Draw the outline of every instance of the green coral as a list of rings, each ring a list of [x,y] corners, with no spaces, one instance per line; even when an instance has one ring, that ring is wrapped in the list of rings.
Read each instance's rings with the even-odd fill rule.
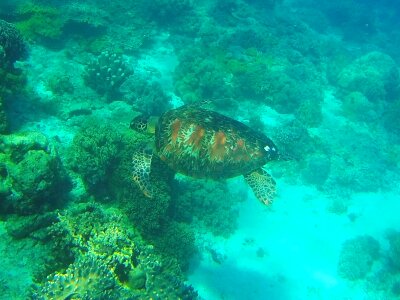
[[[191,228],[189,224],[172,221],[165,225],[165,227],[161,228],[157,235],[152,237],[155,242],[156,249],[162,254],[176,259],[183,270],[187,270],[191,259],[197,253],[197,249],[195,245],[195,238],[194,233]]]
[[[297,65],[290,66],[285,59],[276,58],[269,54],[264,53],[253,47],[242,50],[242,53],[230,53],[225,49],[218,47],[201,47],[189,48],[180,54],[179,63],[175,70],[174,77],[174,88],[176,93],[186,103],[194,102],[200,99],[212,99],[216,105],[223,108],[236,107],[241,99],[248,99],[258,103],[267,105],[281,113],[294,113],[298,110],[298,115],[311,126],[317,126],[321,121],[320,104],[323,99],[320,86],[316,83],[305,86],[302,82],[308,78],[315,80],[318,72],[311,64]],[[313,104],[309,106],[303,103],[307,98]]]
[[[180,55],[179,64],[176,68],[174,74],[174,88],[177,95],[186,103],[194,102],[205,99],[216,99],[215,104],[219,105],[219,104],[223,105],[220,100],[232,97],[233,93],[232,87],[228,82],[231,75],[225,70],[221,64],[217,64],[210,51],[204,51],[200,48],[190,48]]]
[[[63,32],[63,28],[65,21],[60,11],[56,8],[51,6],[35,4],[31,2],[27,2],[19,5],[16,11],[17,20],[16,26],[26,38],[42,42],[48,40],[52,40],[60,38]]]
[[[95,194],[103,194],[110,176],[118,165],[120,160],[120,150],[130,139],[114,126],[101,124],[95,120],[90,120],[74,138],[71,148],[68,150],[69,154],[70,167],[79,174],[81,175],[89,191]]]
[[[28,214],[53,208],[60,204],[65,197],[71,185],[55,148],[44,136],[39,133],[26,133],[4,136],[0,136],[0,163],[2,171],[1,176],[1,192],[5,199],[1,203],[3,210],[8,211],[17,212],[21,214]]]
[[[168,214],[171,201],[169,193],[173,173],[166,168],[157,158],[153,158],[153,166],[152,179],[157,187],[157,192],[151,202],[143,194],[131,180],[132,166],[132,154],[143,143],[133,131],[119,128],[109,125],[98,125],[90,124],[77,134],[69,151],[70,159],[70,165],[76,172],[82,176],[89,191],[99,198],[110,199],[115,199],[115,204],[121,208],[145,238],[155,244],[158,249],[163,253],[172,247],[167,246],[170,241],[163,238],[168,230],[168,236],[172,237],[177,246],[181,247],[179,252],[175,247],[175,256],[181,260],[182,265],[187,265],[188,258],[194,254],[194,238],[186,238],[192,234],[186,227],[186,233],[182,234],[184,225],[176,225]]]

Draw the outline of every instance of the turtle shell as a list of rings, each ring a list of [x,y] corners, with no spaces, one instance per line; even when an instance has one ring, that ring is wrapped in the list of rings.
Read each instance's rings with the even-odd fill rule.
[[[160,117],[156,129],[156,150],[159,156],[170,168],[179,173],[198,178],[211,178],[216,179],[233,177],[250,172],[277,158],[277,152],[276,147],[270,139],[262,134],[237,121],[212,111],[191,106],[185,106],[166,112]]]

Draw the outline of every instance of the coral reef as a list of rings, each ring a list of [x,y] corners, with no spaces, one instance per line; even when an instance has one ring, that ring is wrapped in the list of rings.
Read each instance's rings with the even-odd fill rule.
[[[195,238],[194,233],[189,224],[172,221],[165,225],[167,226],[161,228],[157,235],[152,236],[152,240],[154,241],[155,249],[159,251],[164,255],[171,258],[176,259],[183,271],[184,270],[188,270],[191,259],[193,258],[197,251],[195,244]]]
[[[337,266],[341,293],[360,288],[375,298],[390,299],[400,296],[400,239],[397,230],[387,234],[381,249],[375,237],[361,235],[364,231],[379,233],[382,227],[367,222],[375,203],[369,200],[377,195],[387,197],[379,211],[387,211],[387,203],[392,204],[388,189],[398,188],[400,159],[400,84],[398,43],[400,39],[398,7],[389,0],[379,2],[356,0],[321,1],[243,0],[197,1],[190,0],[118,1],[2,0],[0,6],[0,38],[0,134],[21,130],[28,132],[0,136],[0,254],[3,270],[0,274],[0,299],[197,299],[197,293],[184,281],[194,256],[205,254],[200,271],[221,273],[223,267],[237,273],[234,282],[241,282],[241,275],[254,278],[250,287],[255,287],[274,275],[259,269],[261,261],[274,261],[276,253],[267,249],[274,241],[282,215],[290,226],[299,221],[298,208],[313,218],[306,226],[319,219],[325,229],[336,220],[338,240],[351,233],[361,234],[343,242]],[[262,230],[249,237],[242,236],[250,232],[247,227],[230,241],[225,240],[236,231],[239,212],[247,195],[237,179],[221,182],[194,180],[175,174],[156,156],[152,161],[150,178],[156,187],[153,199],[146,198],[132,181],[132,155],[135,150],[154,144],[153,138],[129,131],[129,121],[138,111],[157,116],[175,105],[194,103],[201,100],[212,100],[217,110],[261,131],[265,125],[280,151],[282,159],[294,159],[290,162],[269,165],[281,188],[280,196],[296,201],[268,208],[268,234]],[[327,287],[307,281],[308,291],[323,298]],[[229,264],[242,254],[251,255],[244,260],[253,272],[241,274],[243,263]],[[278,283],[284,287],[289,286],[296,276],[287,276]],[[23,63],[27,50],[22,37],[29,41],[30,60]],[[252,207],[245,207],[241,221],[245,222]],[[338,258],[331,252],[326,258],[331,262]],[[32,283],[35,287],[30,296],[25,293]],[[236,298],[217,290],[213,290],[226,298]],[[262,210],[250,223],[263,216]],[[325,214],[326,205],[333,215]]]
[[[360,92],[372,102],[383,101],[391,102],[399,96],[400,88],[400,76],[395,62],[390,56],[381,52],[374,51],[362,56],[343,69],[338,76],[337,83],[340,87],[350,92]]]
[[[47,5],[42,5],[31,2],[20,3],[15,12],[16,18],[17,19],[16,26],[26,38],[39,42],[54,46],[55,45],[48,42],[59,39],[63,33],[63,27],[65,23],[64,14],[55,7]]]
[[[114,100],[118,95],[120,87],[133,72],[128,65],[126,60],[120,55],[107,51],[103,51],[96,59],[89,63],[85,69],[84,79],[86,84],[101,95],[105,95],[109,101]]]
[[[340,254],[338,265],[338,274],[342,277],[351,280],[356,280],[365,278],[370,271],[373,264],[375,260],[379,259],[380,253],[380,246],[377,240],[370,236],[365,235],[363,236],[359,236],[352,239],[347,240],[343,243],[342,248]]]
[[[216,63],[212,57],[209,56],[214,52],[208,51],[203,51],[198,48],[190,48],[180,54],[179,64],[174,71],[174,85],[175,93],[186,103],[190,103],[205,99],[217,100],[214,104],[222,106],[229,101],[219,101],[232,97],[232,88],[229,84],[229,73],[224,70],[221,65]]]
[[[102,193],[107,188],[106,183],[119,163],[120,157],[120,150],[129,139],[126,134],[124,134],[114,126],[106,124],[100,124],[94,119],[87,124],[74,138],[71,148],[69,150],[69,161],[70,167],[82,177],[89,191],[98,195]]]
[[[80,257],[78,261],[70,265],[64,273],[58,273],[49,277],[47,281],[40,291],[32,295],[32,299],[118,299],[111,291],[115,285],[115,280],[110,271],[102,265],[94,258],[89,255]]]
[[[157,23],[162,26],[169,25],[182,24],[193,12],[193,8],[192,0],[156,0],[151,2],[147,1],[140,1],[140,4],[143,16],[147,17],[150,20]],[[175,16],[172,19],[171,16]]]
[[[400,100],[398,100],[394,102],[389,104],[385,110],[383,114],[383,124],[385,128],[388,132],[393,133],[394,138],[399,141],[400,141],[400,122],[398,122],[398,118],[400,114]]]
[[[0,96],[0,134],[4,133],[7,131],[8,127],[8,123],[6,114],[4,108],[4,101],[3,97]]]
[[[4,133],[8,131],[8,123],[6,109],[8,100],[14,96],[22,93],[26,82],[26,78],[24,73],[14,68],[14,63],[27,57],[27,47],[19,31],[15,27],[15,26],[5,21],[0,19],[0,98],[0,133]]]
[[[53,94],[61,96],[65,94],[73,94],[74,88],[74,86],[69,75],[59,74],[54,74],[54,76],[51,76],[48,80],[46,84],[47,87]]]
[[[14,62],[21,59],[25,58],[27,54],[27,50],[26,45],[20,33],[14,25],[0,19],[0,69],[7,69],[11,68]]]
[[[379,116],[379,112],[375,106],[371,103],[365,95],[360,92],[356,91],[357,92],[351,92],[344,97],[342,101],[343,101],[342,107],[343,115],[350,120],[357,122],[371,122],[377,120]]]
[[[170,108],[170,97],[166,94],[161,85],[157,82],[145,79],[138,76],[132,76],[129,81],[128,80],[125,87],[124,85],[124,89],[129,90],[126,96],[129,100],[128,101],[133,104],[136,110],[141,112],[147,115],[152,115],[159,116]]]
[[[132,154],[136,147],[140,147],[143,142],[131,131],[125,131],[110,125],[98,125],[94,123],[85,128],[75,136],[72,147],[69,151],[70,161],[70,167],[81,176],[89,192],[99,199],[116,199],[115,204],[121,208],[145,238],[153,243],[157,249],[163,253],[177,258],[182,266],[187,266],[189,258],[195,253],[194,241],[192,233],[184,224],[174,223],[168,213],[171,201],[169,194],[171,180],[173,174],[162,165],[154,159],[152,179],[157,183],[157,192],[152,201],[145,197],[131,181],[132,163]]]
[[[175,194],[176,199],[171,203],[174,219],[188,223],[196,224],[197,228],[202,228],[206,231],[218,236],[229,237],[236,229],[236,221],[239,214],[237,206],[241,199],[240,195],[232,194],[224,183],[211,181],[197,180],[180,180],[179,185],[179,192]],[[229,195],[222,199],[220,195]]]
[[[310,184],[314,184],[318,186],[322,186],[325,182],[329,176],[331,167],[330,160],[328,156],[320,153],[316,153],[311,155],[306,158],[306,166],[302,174],[305,181]]]
[[[196,299],[196,294],[190,286],[186,286],[183,282],[183,276],[176,261],[164,258],[156,253],[153,247],[145,244],[138,234],[134,231],[121,212],[115,209],[104,209],[101,205],[93,203],[82,203],[58,216],[59,220],[48,227],[47,236],[51,236],[54,258],[58,263],[55,270],[51,271],[54,265],[49,264],[49,271],[54,273],[42,280],[38,280],[34,294],[34,299],[46,299],[50,297],[59,297],[75,299],[89,298],[102,299],[148,299],[152,297],[159,299]],[[64,269],[60,262],[64,262],[65,271],[60,271]]]
[[[68,3],[65,9],[68,19],[66,26],[71,30],[75,26],[81,26],[73,29],[85,29],[89,31],[90,28],[94,32],[98,29],[105,29],[108,25],[108,20],[111,16],[107,11],[99,7],[95,3],[77,2],[71,2],[73,3]],[[86,24],[86,27],[82,26]],[[76,33],[76,30],[72,31]]]
[[[69,180],[63,167],[54,145],[41,133],[32,132],[23,134],[16,134],[5,136],[0,136],[0,152],[1,176],[1,193],[3,200],[1,204],[3,211],[9,211],[24,214],[28,214],[53,208],[60,204],[65,197],[70,187]]]
[[[26,74],[20,70],[14,69],[8,70],[10,69],[4,69],[0,67],[0,79],[1,77],[0,86],[0,95],[6,99],[12,100],[16,96],[24,93],[26,82]]]
[[[390,165],[387,164],[384,151],[382,151],[382,147],[376,143],[376,139],[372,137],[367,130],[362,130],[355,124],[349,123],[342,128],[337,130],[330,136],[327,142],[331,145],[335,144],[343,146],[330,153],[331,169],[330,175],[326,182],[326,186],[330,190],[339,190],[351,192],[372,192],[383,189],[388,189],[391,185],[391,176],[388,172]]]
[[[322,122],[323,118],[321,110],[321,101],[322,97],[317,97],[312,100],[308,100],[302,101],[297,110],[295,113],[297,120],[301,122],[304,126],[309,127],[318,127]]]
[[[319,142],[317,137],[312,137],[307,130],[307,128],[300,122],[296,120],[288,122],[275,131],[272,138],[276,142],[279,147],[281,153],[288,158],[299,160],[304,158],[304,153],[313,153],[317,148],[318,142]]]
[[[392,270],[397,273],[400,273],[400,232],[396,231],[393,231],[388,234],[387,238],[389,242],[389,250],[388,252],[389,262]]]

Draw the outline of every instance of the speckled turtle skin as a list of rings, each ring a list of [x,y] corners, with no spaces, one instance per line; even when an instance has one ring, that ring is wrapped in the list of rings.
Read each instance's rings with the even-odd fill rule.
[[[157,155],[173,170],[185,175],[198,178],[224,179],[247,174],[278,158],[278,153],[274,144],[269,138],[262,134],[237,121],[212,111],[192,106],[185,106],[166,112],[159,118],[156,128],[155,146]]]

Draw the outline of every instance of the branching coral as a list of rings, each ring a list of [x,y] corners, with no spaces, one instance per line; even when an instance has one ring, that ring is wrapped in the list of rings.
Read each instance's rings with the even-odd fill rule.
[[[133,72],[128,65],[126,60],[120,55],[107,51],[103,51],[97,58],[88,64],[85,71],[84,77],[86,84],[97,92],[102,95],[106,95],[109,100],[112,100],[118,93],[120,87]]]

